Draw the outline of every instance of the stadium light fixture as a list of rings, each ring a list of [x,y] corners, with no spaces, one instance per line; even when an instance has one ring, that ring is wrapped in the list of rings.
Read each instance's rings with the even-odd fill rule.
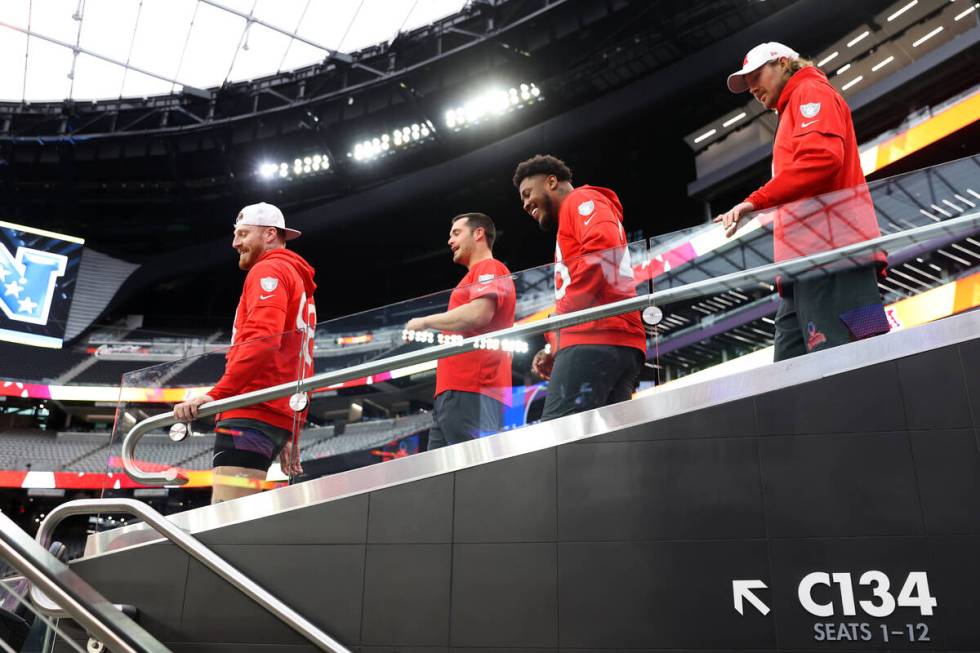
[[[724,122],[722,126],[726,128],[743,119],[748,115],[744,110],[735,116]]]
[[[522,83],[517,86],[507,89],[495,88],[488,89],[479,94],[468,99],[460,105],[445,112],[445,123],[446,127],[455,131],[492,119],[498,118],[506,114],[544,100],[541,90],[533,83]]]
[[[257,175],[266,180],[292,178],[296,178],[321,173],[330,169],[329,157],[325,154],[316,153],[295,158],[290,166],[288,161],[275,162],[267,161],[260,164],[257,169]]]
[[[825,57],[819,61],[818,60],[817,66],[822,67],[834,59],[839,56],[839,51],[835,51]]]
[[[704,140],[711,137],[717,133],[717,129],[712,129],[695,138],[694,141],[695,143],[699,143]]]
[[[847,47],[852,47],[859,43],[870,35],[871,32],[869,30],[865,30],[865,31],[847,43]]]
[[[960,13],[955,16],[954,20],[958,21],[965,17],[972,12],[979,8],[980,8],[980,3],[975,3],[967,9]]]
[[[279,170],[279,166],[275,163],[268,162],[260,164],[258,171],[259,175],[267,179],[271,179]]]
[[[913,0],[899,9],[887,17],[887,22],[891,22],[915,6],[918,2],[918,0]]]
[[[859,75],[854,79],[848,82],[841,87],[841,91],[845,91],[849,89],[859,83],[864,79],[863,75]]]
[[[888,57],[872,67],[871,70],[872,72],[876,72],[890,63],[896,58],[893,56],[888,56]]]
[[[435,129],[430,120],[422,123],[415,123],[401,127],[355,144],[348,156],[359,162],[369,161],[430,139],[434,137]]]
[[[943,31],[944,27],[940,25],[922,37],[917,40],[913,42],[912,46],[917,47],[923,43],[930,39],[937,34]]]

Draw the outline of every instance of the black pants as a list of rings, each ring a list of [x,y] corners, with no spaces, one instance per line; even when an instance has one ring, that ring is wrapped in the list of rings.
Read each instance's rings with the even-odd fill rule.
[[[288,431],[254,419],[244,418],[232,418],[219,421],[215,429],[216,433],[212,466],[232,466],[267,471],[293,435]]]
[[[645,357],[637,348],[610,345],[577,345],[560,349],[556,357],[541,420],[545,421],[599,407],[628,400],[634,392]]]
[[[889,328],[877,283],[877,271],[872,267],[861,267],[828,275],[799,281],[785,286],[775,320],[775,345],[774,360],[779,361],[888,332]]]
[[[448,390],[441,393],[435,398],[433,417],[435,424],[429,431],[427,450],[434,449],[471,440],[500,431],[503,420],[504,404],[483,394],[461,391]]]

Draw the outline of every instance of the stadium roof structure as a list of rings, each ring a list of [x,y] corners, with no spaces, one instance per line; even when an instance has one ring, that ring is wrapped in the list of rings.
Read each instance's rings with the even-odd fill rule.
[[[11,64],[0,82],[0,101],[76,101],[157,96],[183,92],[198,93],[233,82],[247,81],[328,61],[351,62],[350,52],[381,43],[391,43],[401,34],[460,11],[466,0],[333,0],[329,2],[258,0],[142,0],[134,3],[111,0],[53,0],[35,4],[29,0],[11,0],[0,5],[0,24],[6,29],[0,47],[0,55]]]

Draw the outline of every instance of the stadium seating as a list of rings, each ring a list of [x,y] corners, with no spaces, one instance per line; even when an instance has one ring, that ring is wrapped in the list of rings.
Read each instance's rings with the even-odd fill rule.
[[[134,360],[100,360],[70,380],[71,384],[82,385],[119,385],[124,374],[136,370],[146,367],[153,362]]]
[[[30,381],[47,381],[52,380],[86,358],[88,354],[66,350],[61,350],[32,347],[9,343],[0,343],[0,360],[3,364],[2,377],[7,380]]]
[[[109,435],[79,434],[51,434],[40,431],[25,431],[4,432],[0,437],[0,468],[5,470],[62,471],[69,469],[73,471],[100,471],[81,461],[98,457],[100,451],[105,450],[109,443]]]
[[[66,433],[51,434],[40,431],[25,430],[0,434],[0,470],[63,471],[96,473],[110,471],[115,472],[122,471],[120,464],[121,442],[118,438],[112,441],[108,433]],[[330,426],[304,430],[300,436],[301,460],[309,460],[369,449],[400,439],[429,428],[432,424],[429,412],[409,416],[383,420],[365,421],[348,425],[343,435],[334,436],[334,427]],[[213,434],[201,435],[176,444],[163,434],[155,433],[145,437],[140,443],[137,452],[137,459],[150,463],[170,465],[188,469],[210,469],[214,440]]]
[[[225,359],[223,355],[214,354],[200,357],[168,380],[166,384],[169,387],[194,386],[212,385],[220,378],[224,371]]]

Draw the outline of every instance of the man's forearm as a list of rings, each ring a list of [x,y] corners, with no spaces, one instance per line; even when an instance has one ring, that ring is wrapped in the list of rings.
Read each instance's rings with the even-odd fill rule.
[[[445,331],[469,331],[485,327],[492,319],[493,315],[492,304],[489,308],[485,305],[490,301],[486,299],[481,298],[445,312],[425,317],[424,321],[427,328]]]

